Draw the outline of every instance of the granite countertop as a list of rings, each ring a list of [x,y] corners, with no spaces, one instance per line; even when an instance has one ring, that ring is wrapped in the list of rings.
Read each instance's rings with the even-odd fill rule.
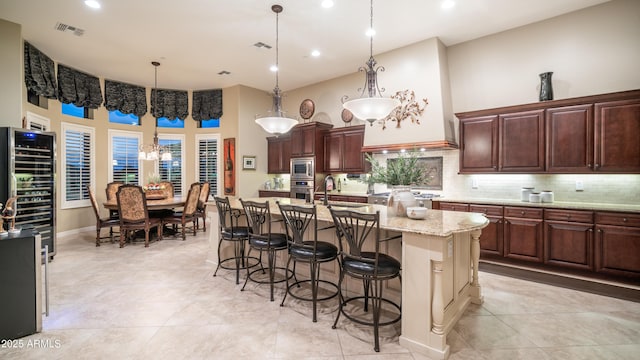
[[[331,196],[354,196],[363,197],[367,197],[369,196],[365,193],[359,192],[351,192],[342,190],[342,191],[333,190],[326,193]],[[316,192],[316,194],[324,194],[324,193],[320,191],[321,192]]]
[[[601,203],[569,202],[555,201],[551,203],[538,203],[524,202],[519,200],[507,199],[472,198],[456,198],[448,197],[440,201],[452,202],[493,205],[516,206],[556,209],[590,210],[593,211],[618,211],[640,213],[640,205],[624,204]]]
[[[329,201],[330,205],[336,209],[348,209],[368,213],[380,211],[380,228],[386,230],[414,233],[445,237],[457,233],[482,229],[488,225],[488,219],[481,214],[434,210],[428,210],[426,219],[417,220],[404,217],[387,216],[387,207],[382,205],[366,204],[347,202]],[[247,198],[242,200],[262,202],[269,201],[272,214],[280,214],[276,201],[281,203],[308,206],[312,206],[301,199],[281,198],[273,197],[271,198]],[[316,202],[317,210],[317,217],[319,221],[334,222],[327,207]],[[242,208],[238,197],[229,197],[232,208]],[[210,208],[215,208],[215,202],[210,202]]]

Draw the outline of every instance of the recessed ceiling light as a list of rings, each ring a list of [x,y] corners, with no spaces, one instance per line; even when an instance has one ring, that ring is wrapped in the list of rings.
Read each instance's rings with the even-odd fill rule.
[[[455,1],[453,0],[444,0],[441,4],[441,8],[444,9],[450,9],[454,7],[455,5]]]
[[[376,33],[376,31],[372,28],[370,28],[366,30],[365,34],[369,37],[373,37]]]
[[[100,3],[96,0],[85,0],[84,3],[89,7],[94,9],[98,9],[102,7],[101,6]]]
[[[275,72],[279,71],[278,70],[278,67],[276,65],[272,65],[270,68],[270,71]]]
[[[320,51],[318,50],[314,50],[311,52],[311,56],[313,57],[317,57],[320,56]]]
[[[324,0],[321,2],[321,6],[324,8],[330,8],[334,6],[334,1],[332,0]]]

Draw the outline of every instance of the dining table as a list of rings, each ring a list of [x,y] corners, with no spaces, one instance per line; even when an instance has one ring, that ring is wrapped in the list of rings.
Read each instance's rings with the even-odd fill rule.
[[[159,199],[146,199],[147,207],[148,211],[158,210],[162,210],[173,209],[177,208],[184,207],[187,197],[185,196],[175,196]],[[103,205],[106,209],[113,210],[118,210],[117,199],[104,201]]]

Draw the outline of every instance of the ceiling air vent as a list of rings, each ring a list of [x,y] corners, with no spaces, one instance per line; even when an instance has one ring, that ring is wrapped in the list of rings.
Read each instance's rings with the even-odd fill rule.
[[[253,45],[254,46],[258,48],[263,48],[270,49],[273,47],[269,45],[262,42],[258,42]]]
[[[77,36],[81,36],[84,34],[84,30],[73,26],[58,22],[55,26],[55,29],[62,32],[70,32]]]

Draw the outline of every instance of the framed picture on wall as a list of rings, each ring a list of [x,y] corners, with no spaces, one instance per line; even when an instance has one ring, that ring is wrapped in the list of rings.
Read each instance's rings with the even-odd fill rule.
[[[249,156],[245,155],[244,157],[243,155],[243,170],[256,170],[256,156]]]

